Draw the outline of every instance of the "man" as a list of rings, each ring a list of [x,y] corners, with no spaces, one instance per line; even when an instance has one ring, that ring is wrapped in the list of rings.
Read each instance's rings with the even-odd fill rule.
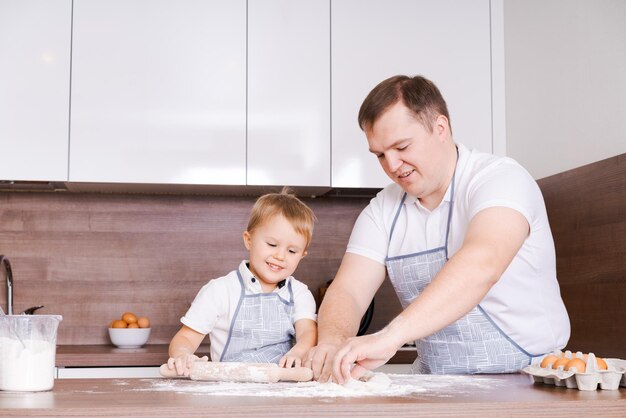
[[[556,273],[554,245],[541,192],[532,177],[516,161],[470,150],[453,141],[446,102],[435,85],[423,77],[396,76],[382,82],[370,92],[359,111],[359,124],[366,135],[370,151],[376,156],[385,172],[394,182],[379,193],[362,212],[355,224],[345,256],[320,308],[318,345],[309,352],[309,359],[316,379],[323,382],[330,379],[342,383],[386,363],[406,342],[416,341],[418,357],[413,367],[414,373],[501,373],[518,371],[543,354],[564,347],[570,336],[569,318],[561,298]],[[362,316],[387,273],[405,310],[376,334],[354,338]]]

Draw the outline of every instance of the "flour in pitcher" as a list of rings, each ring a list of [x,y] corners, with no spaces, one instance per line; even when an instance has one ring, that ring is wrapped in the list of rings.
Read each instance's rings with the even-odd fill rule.
[[[46,341],[38,340],[22,340],[0,337],[0,390],[13,391],[39,391],[50,390],[54,384],[55,355],[56,345]]]

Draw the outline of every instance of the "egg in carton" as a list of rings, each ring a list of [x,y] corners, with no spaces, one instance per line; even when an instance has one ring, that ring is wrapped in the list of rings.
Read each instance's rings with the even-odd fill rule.
[[[602,390],[616,390],[620,385],[626,387],[626,361],[619,359],[597,359],[593,352],[586,355],[581,352],[574,353],[557,351],[543,357],[540,364],[531,365],[523,369],[523,372],[532,376],[533,381],[542,383],[588,391],[595,391],[599,385]]]

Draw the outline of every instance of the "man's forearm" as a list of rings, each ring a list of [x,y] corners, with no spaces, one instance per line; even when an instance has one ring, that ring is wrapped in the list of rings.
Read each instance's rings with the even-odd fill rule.
[[[385,266],[365,257],[346,252],[336,276],[326,293],[318,315],[318,344],[329,343],[340,344],[348,338],[355,336],[358,330],[362,316],[370,304],[373,297],[385,278]],[[358,283],[358,289],[355,293],[355,283]]]
[[[363,313],[351,295],[347,294],[340,290],[335,291],[330,291],[325,295],[324,302],[321,306],[318,316],[318,344],[331,342],[336,343],[340,343],[344,341],[348,338],[356,335],[360,323],[360,319]]]

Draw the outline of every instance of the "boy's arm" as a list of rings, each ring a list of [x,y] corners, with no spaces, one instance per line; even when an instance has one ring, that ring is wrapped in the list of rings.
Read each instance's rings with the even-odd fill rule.
[[[198,332],[184,325],[183,325],[173,338],[169,346],[169,350],[168,368],[172,370],[175,368],[178,375],[188,376],[193,362],[199,359],[194,353],[201,343],[205,336],[205,335]],[[209,360],[206,356],[200,360]]]
[[[286,353],[279,361],[279,366],[287,368],[294,367],[300,367],[304,365],[304,357],[312,347],[316,345],[317,341],[317,326],[314,320],[303,318],[304,319],[297,320],[294,325],[296,336],[296,343],[289,352]]]

